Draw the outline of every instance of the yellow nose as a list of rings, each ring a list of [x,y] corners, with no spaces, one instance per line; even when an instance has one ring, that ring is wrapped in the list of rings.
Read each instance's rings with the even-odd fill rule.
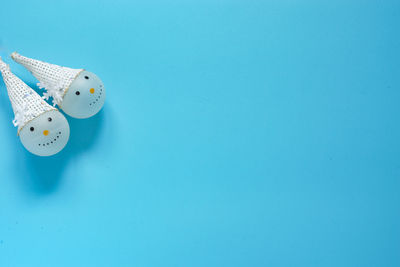
[[[90,92],[92,95],[95,91],[95,89],[93,88],[92,89],[91,87]]]
[[[44,130],[43,133],[43,135],[47,136],[49,133],[49,131],[48,130]]]

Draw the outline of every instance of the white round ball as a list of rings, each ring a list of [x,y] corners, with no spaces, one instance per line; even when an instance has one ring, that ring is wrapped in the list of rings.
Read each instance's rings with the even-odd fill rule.
[[[66,145],[68,141],[70,133],[69,125],[65,117],[57,110],[53,110],[45,113],[37,117],[25,125],[20,132],[20,139],[25,148],[32,153],[39,156],[51,156],[61,151]]]
[[[105,100],[105,89],[103,84],[101,80],[94,74],[90,72],[86,71],[82,71],[72,83],[64,97],[60,107],[65,113],[72,117],[81,119],[88,118],[93,116],[100,111],[104,104]]]

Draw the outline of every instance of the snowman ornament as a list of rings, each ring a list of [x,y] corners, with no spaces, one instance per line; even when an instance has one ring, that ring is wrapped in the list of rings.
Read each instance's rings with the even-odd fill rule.
[[[0,71],[4,80],[15,116],[13,124],[18,127],[18,134],[23,145],[27,150],[36,155],[41,156],[51,156],[61,151],[66,145],[68,141],[70,133],[69,125],[65,117],[55,108],[46,103],[36,92],[17,77],[11,72],[9,66],[0,59]]]
[[[25,57],[15,52],[11,56],[13,60],[27,68],[39,81],[38,86],[46,91],[43,95],[46,100],[53,97],[53,106],[57,105],[67,114],[72,117],[82,119],[92,117],[102,109],[105,101],[105,89],[103,83],[95,74],[83,69],[75,69],[64,67]]]

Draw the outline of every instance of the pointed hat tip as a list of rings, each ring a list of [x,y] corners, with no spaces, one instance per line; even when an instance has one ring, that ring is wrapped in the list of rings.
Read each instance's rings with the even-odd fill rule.
[[[14,59],[20,55],[18,53],[14,51],[11,55],[11,58],[14,60],[16,60]]]

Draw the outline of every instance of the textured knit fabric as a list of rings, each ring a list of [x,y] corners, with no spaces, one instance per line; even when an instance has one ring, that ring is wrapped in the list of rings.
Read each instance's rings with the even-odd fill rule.
[[[43,95],[45,99],[49,99],[49,97],[52,97],[54,106],[61,104],[63,98],[66,92],[71,84],[78,75],[84,69],[73,69],[56,65],[33,59],[25,57],[15,52],[11,56],[13,60],[27,68],[37,79],[39,81],[38,85],[41,89],[45,89],[47,91]]]
[[[27,123],[33,119],[46,112],[52,110],[57,110],[51,106],[42,99],[36,92],[17,77],[11,72],[9,66],[0,59],[0,71],[4,80],[11,103],[15,116],[13,122],[14,126],[18,126],[18,133],[25,125]]]

